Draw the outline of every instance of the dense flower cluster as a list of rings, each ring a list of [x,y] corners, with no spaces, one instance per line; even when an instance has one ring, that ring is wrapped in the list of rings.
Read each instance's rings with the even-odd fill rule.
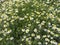
[[[0,45],[56,45],[60,42],[59,38],[60,40],[60,6],[59,8],[60,4],[60,1],[58,0],[1,0],[0,3]]]

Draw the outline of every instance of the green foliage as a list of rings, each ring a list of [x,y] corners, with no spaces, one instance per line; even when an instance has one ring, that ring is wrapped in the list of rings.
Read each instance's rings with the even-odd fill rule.
[[[60,5],[59,0],[4,0],[6,1],[1,1],[0,4],[0,45],[55,45],[59,43],[60,41],[60,6],[59,8]]]

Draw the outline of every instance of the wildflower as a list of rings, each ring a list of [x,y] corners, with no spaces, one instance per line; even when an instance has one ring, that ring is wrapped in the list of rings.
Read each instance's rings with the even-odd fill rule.
[[[10,40],[13,40],[14,38],[15,37],[10,37]]]
[[[49,42],[50,40],[48,38],[44,38],[46,39],[44,40]]]
[[[26,33],[30,32],[29,31],[29,29],[26,29]]]
[[[33,33],[30,35],[33,37],[36,35]]]
[[[43,38],[48,37],[45,35],[43,35]]]
[[[40,35],[37,35],[36,38],[39,39],[40,39]]]
[[[20,17],[19,20],[23,20],[25,19]]]
[[[22,29],[22,32],[25,32],[25,29]]]
[[[38,42],[39,45],[41,45],[41,42]]]
[[[3,38],[0,37],[0,42]]]
[[[30,20],[33,20],[35,18],[31,17],[30,16]]]
[[[12,30],[8,30],[7,32],[8,34],[12,32]]]
[[[34,32],[37,32],[37,29],[35,27]]]
[[[31,24],[28,24],[28,26],[31,26]]]
[[[26,41],[29,41],[29,38],[26,38]]]

